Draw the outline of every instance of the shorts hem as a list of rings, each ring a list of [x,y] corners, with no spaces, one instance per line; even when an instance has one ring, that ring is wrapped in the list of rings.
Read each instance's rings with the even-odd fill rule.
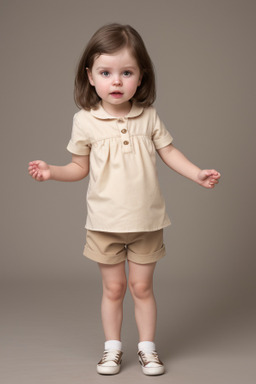
[[[151,254],[136,254],[130,250],[128,249],[127,259],[132,262],[139,264],[148,264],[156,262],[165,256],[166,254],[165,246],[163,245],[159,250]]]
[[[124,251],[116,255],[107,255],[105,254],[103,255],[99,253],[93,251],[86,245],[85,244],[83,255],[88,258],[96,262],[103,264],[118,264],[126,260],[126,251]]]
[[[85,244],[83,255],[91,260],[101,264],[106,264],[113,265],[118,264],[127,260],[139,264],[148,264],[156,262],[163,258],[166,254],[165,246],[163,245],[161,249],[151,254],[136,254],[128,250],[126,258],[126,250],[117,255],[102,255],[93,251]]]

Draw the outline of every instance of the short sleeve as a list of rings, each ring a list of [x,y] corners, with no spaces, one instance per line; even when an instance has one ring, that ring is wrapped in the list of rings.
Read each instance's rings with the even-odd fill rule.
[[[91,147],[90,140],[90,139],[87,134],[86,136],[86,131],[81,125],[81,124],[78,119],[77,114],[75,114],[73,119],[73,123],[72,130],[71,138],[66,149],[70,152],[77,155],[89,155]]]
[[[155,117],[152,139],[157,150],[166,146],[172,143],[173,139],[173,138],[166,128],[164,124],[156,113]]]
[[[162,122],[157,114],[156,112],[154,120],[154,125],[152,139],[154,143],[156,149],[159,149],[165,147],[170,144],[172,143],[173,139],[171,135],[167,130],[165,127],[164,123]]]

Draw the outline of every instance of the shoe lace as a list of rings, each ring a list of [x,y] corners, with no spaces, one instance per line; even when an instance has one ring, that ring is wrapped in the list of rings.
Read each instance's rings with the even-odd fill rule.
[[[116,350],[108,350],[104,351],[102,359],[102,363],[104,363],[110,361],[115,361],[113,362],[118,363],[120,355],[120,352]]]
[[[141,351],[141,354],[143,359],[146,364],[151,362],[159,364],[161,364],[158,356],[157,352],[153,351],[154,352],[147,352]]]

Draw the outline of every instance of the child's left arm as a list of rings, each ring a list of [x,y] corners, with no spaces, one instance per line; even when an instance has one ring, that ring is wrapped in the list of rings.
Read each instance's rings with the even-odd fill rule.
[[[195,165],[191,162],[177,149],[171,144],[158,150],[158,152],[161,158],[166,164],[169,167],[180,174],[194,181],[200,185],[206,188],[211,189],[218,183],[221,175],[214,169],[210,169],[202,170]]]

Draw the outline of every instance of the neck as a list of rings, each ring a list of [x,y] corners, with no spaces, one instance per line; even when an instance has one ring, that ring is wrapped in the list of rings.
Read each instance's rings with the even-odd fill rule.
[[[129,102],[119,105],[111,105],[102,101],[102,106],[107,113],[114,117],[122,117],[126,115],[130,112],[132,106],[131,102],[127,101]]]

